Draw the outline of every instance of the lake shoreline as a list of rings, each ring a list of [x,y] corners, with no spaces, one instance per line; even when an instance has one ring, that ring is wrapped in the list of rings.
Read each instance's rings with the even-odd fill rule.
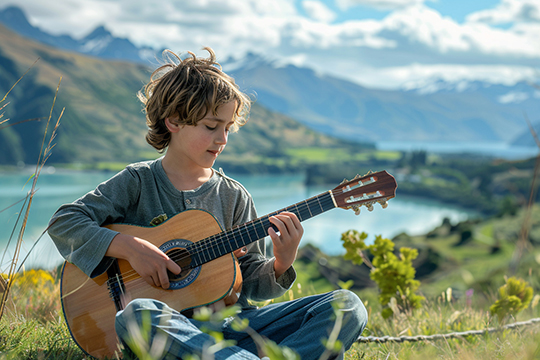
[[[340,254],[343,250],[340,239],[341,233],[350,229],[365,231],[372,237],[379,234],[390,238],[402,232],[416,234],[429,231],[434,227],[440,225],[444,218],[448,217],[454,223],[478,215],[472,212],[428,200],[405,196],[398,195],[396,199],[390,199],[388,208],[384,210],[376,204],[374,211],[370,212],[363,208],[361,215],[357,217],[352,210],[335,209],[304,222],[305,233],[304,242],[312,243],[330,255]],[[58,207],[64,203],[68,203],[83,195],[111,176],[111,172],[95,171],[69,171],[59,170],[51,174],[45,172],[38,180],[36,194],[33,201],[25,234],[25,244],[20,259],[24,258],[25,254],[46,228],[50,218]],[[336,186],[306,186],[302,175],[292,175],[244,175],[232,176],[246,187],[253,197],[259,216],[265,215],[329,190]],[[23,186],[28,179],[28,173],[0,174],[0,210],[6,208],[25,196],[31,185]],[[29,263],[37,264],[37,267],[48,267],[40,264],[60,258],[50,238],[46,233],[29,259]],[[20,206],[0,212],[0,249],[4,250],[13,229],[17,214],[20,210]]]

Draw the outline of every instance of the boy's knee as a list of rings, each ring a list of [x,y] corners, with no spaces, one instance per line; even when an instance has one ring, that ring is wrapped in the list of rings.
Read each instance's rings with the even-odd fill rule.
[[[152,321],[151,317],[157,312],[162,312],[165,305],[156,300],[148,299],[135,299],[128,304],[125,309],[120,311],[116,314],[115,323],[116,332],[121,338],[129,331],[129,327],[135,326],[139,328],[144,325],[145,322],[150,322]]]
[[[338,309],[343,312],[344,319],[344,325],[358,331],[358,335],[362,332],[366,325],[368,320],[368,315],[364,305],[358,296],[354,293],[348,290],[338,290],[334,292],[334,304],[336,304]]]

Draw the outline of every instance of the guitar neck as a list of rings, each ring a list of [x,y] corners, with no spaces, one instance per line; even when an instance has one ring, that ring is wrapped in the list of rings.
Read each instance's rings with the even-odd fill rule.
[[[271,226],[277,232],[277,228],[270,222],[269,218],[282,212],[290,212],[295,214],[300,221],[304,221],[322,213],[337,207],[331,191],[323,193],[280,210],[266,215],[239,226],[204,239],[193,244],[187,248],[192,258],[191,267],[196,267],[222,256],[232,252],[249,244],[268,236],[268,230]]]

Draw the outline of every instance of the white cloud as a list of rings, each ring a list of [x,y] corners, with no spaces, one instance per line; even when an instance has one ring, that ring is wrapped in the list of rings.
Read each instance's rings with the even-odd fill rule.
[[[498,101],[503,104],[514,103],[520,103],[529,99],[530,95],[528,93],[520,92],[510,92],[506,94],[498,97]]]
[[[488,56],[500,56],[499,61],[505,61],[504,56],[517,57],[540,58],[540,38],[538,34],[539,26],[535,24],[507,30],[489,27],[488,25],[479,23],[471,23],[459,24],[449,17],[443,17],[440,13],[424,6],[418,6],[394,12],[382,21],[387,36],[400,39],[401,46],[413,49],[415,44],[421,45],[436,59],[442,61],[445,56],[466,58],[470,61],[474,58],[481,59]]]
[[[301,3],[303,7],[306,12],[312,19],[320,21],[324,23],[330,23],[335,19],[337,15],[325,5],[319,1],[313,0],[306,0]]]
[[[431,65],[413,64],[405,67],[396,67],[384,69],[388,76],[393,78],[402,79],[403,84],[402,88],[410,90],[420,88],[426,88],[434,85],[434,81],[440,80],[452,84],[458,84],[461,82],[468,82],[479,81],[489,83],[511,86],[517,82],[530,81],[539,77],[538,71],[530,67],[522,66],[488,65],[463,65],[443,64]]]
[[[370,7],[381,10],[391,10],[402,9],[407,7],[422,4],[427,0],[336,0],[337,6],[343,10],[346,10],[352,7],[360,5],[363,6]]]
[[[507,29],[492,26],[487,13],[478,12],[471,15],[465,23],[460,23],[424,5],[424,0],[347,0],[347,6],[359,5],[392,8],[392,12],[381,20],[351,20],[336,23],[336,15],[319,0],[306,0],[299,3],[310,17],[303,16],[296,7],[294,0],[206,0],[202,1],[162,0],[158,6],[145,0],[58,0],[45,6],[41,0],[19,0],[18,5],[24,8],[34,24],[56,34],[68,32],[78,36],[83,36],[102,23],[116,36],[127,37],[138,45],[149,45],[156,48],[166,47],[178,52],[193,51],[198,52],[204,46],[212,46],[221,60],[233,56],[238,58],[251,51],[284,62],[290,62],[313,68],[320,73],[326,73],[357,81],[368,86],[393,87],[432,76],[481,77],[492,80],[506,71],[510,79],[522,79],[524,71],[538,65],[540,56],[540,22],[519,20],[525,18],[534,19],[532,10],[528,12],[508,9],[526,8],[526,4],[538,4],[539,0],[503,0],[499,6],[491,10],[491,19],[500,19],[505,5],[514,23]]]
[[[503,0],[496,8],[479,11],[471,14],[467,16],[466,20],[470,22],[479,22],[491,24],[504,24],[513,23],[518,21],[531,22],[540,22],[540,1],[536,0]]]

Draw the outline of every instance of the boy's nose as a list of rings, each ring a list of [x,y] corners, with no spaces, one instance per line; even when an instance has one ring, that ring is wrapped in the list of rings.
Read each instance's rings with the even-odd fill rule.
[[[221,144],[226,144],[228,140],[228,131],[223,131],[222,133],[221,131],[216,140],[216,143]]]

